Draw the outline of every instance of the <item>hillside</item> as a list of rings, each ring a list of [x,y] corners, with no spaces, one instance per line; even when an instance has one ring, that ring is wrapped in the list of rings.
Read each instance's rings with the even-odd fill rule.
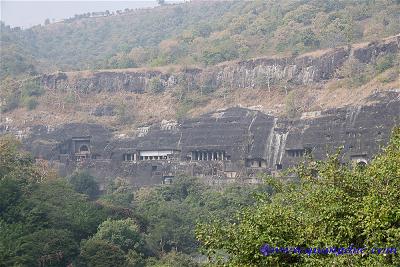
[[[175,66],[152,68],[138,68],[90,71],[56,72],[18,81],[8,80],[4,83],[2,111],[7,119],[21,127],[28,127],[39,124],[55,125],[72,122],[94,122],[113,127],[123,131],[131,131],[138,126],[167,119],[177,120],[200,115],[214,110],[238,106],[247,107],[265,112],[290,118],[300,117],[303,112],[360,104],[363,99],[376,92],[400,88],[399,72],[400,60],[400,35],[373,42],[316,51],[293,57],[261,57],[247,60],[227,62],[203,68],[192,68]]]
[[[344,0],[336,1],[314,0],[299,1],[289,0],[279,1],[272,0],[268,1],[196,1],[175,5],[166,5],[150,9],[130,10],[119,15],[102,17],[88,18],[81,16],[61,22],[31,28],[26,30],[12,29],[2,24],[1,29],[2,55],[1,77],[26,73],[91,69],[112,69],[145,66],[150,67],[168,65],[172,64],[206,66],[229,60],[253,58],[259,56],[284,55],[288,56],[316,50],[360,42],[377,40],[400,32],[400,3],[394,0],[379,0],[375,1],[363,0]]]
[[[96,122],[125,131],[137,126],[162,120],[190,118],[213,110],[238,106],[248,107],[277,115],[295,118],[305,112],[356,104],[374,92],[399,88],[399,60],[400,3],[390,0],[368,1],[328,1],[314,0],[300,1],[287,0],[242,2],[214,1],[196,1],[147,9],[127,10],[118,15],[91,17],[80,15],[64,21],[22,30],[1,25],[2,56],[1,67],[1,103],[2,121],[10,120],[17,125],[27,127],[43,123],[52,125],[70,122]]]
[[[160,0],[158,8],[79,14],[61,21],[27,29],[11,28],[1,23],[0,100],[0,266],[162,267],[250,266],[400,266],[400,259],[396,253],[400,239],[400,0],[316,0],[194,1],[169,5]]]

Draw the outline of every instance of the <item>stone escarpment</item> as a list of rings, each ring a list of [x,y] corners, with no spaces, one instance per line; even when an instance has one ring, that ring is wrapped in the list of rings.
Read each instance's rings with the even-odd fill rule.
[[[96,92],[105,91],[109,92],[122,91],[141,93],[151,90],[151,80],[155,78],[159,81],[165,91],[183,82],[185,87],[194,87],[206,84],[214,88],[222,87],[241,88],[268,87],[273,84],[282,83],[297,85],[306,85],[324,82],[335,77],[337,70],[341,68],[345,62],[352,58],[362,63],[370,63],[375,61],[378,56],[400,52],[400,34],[377,42],[346,47],[341,47],[324,51],[319,51],[295,57],[277,58],[259,58],[250,60],[225,63],[205,69],[195,68],[187,68],[174,71],[133,69],[100,71],[88,71],[68,73],[64,72],[43,75],[39,78],[43,85],[49,89],[59,90],[68,89],[78,90],[82,92]]]
[[[31,128],[19,135],[28,150],[32,151],[35,158],[49,161],[65,175],[78,168],[87,169],[95,175],[103,179],[120,176],[128,179],[137,186],[170,182],[177,175],[183,174],[201,177],[211,183],[224,183],[237,180],[255,182],[258,173],[274,173],[295,165],[309,152],[316,159],[323,159],[328,152],[335,152],[339,147],[343,147],[342,161],[353,161],[359,164],[367,164],[388,141],[392,127],[400,125],[400,90],[393,90],[388,92],[375,94],[366,99],[367,105],[355,107],[352,106],[341,108],[305,113],[298,119],[291,120],[275,117],[255,110],[235,108],[208,113],[198,118],[179,121],[163,121],[159,123],[138,128],[136,136],[122,137],[109,128],[94,124],[68,124],[57,127],[37,126]],[[3,133],[13,131],[2,127]]]

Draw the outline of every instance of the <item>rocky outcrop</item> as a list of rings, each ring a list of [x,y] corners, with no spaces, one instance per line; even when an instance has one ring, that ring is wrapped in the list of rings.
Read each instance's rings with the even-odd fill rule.
[[[31,151],[35,158],[47,160],[53,163],[64,175],[70,173],[77,168],[87,169],[104,180],[108,177],[125,177],[138,186],[160,183],[176,175],[183,174],[203,177],[211,182],[241,179],[253,179],[257,173],[272,173],[295,165],[309,152],[318,160],[342,147],[342,160],[358,163],[367,164],[380,149],[388,142],[392,128],[400,125],[400,90],[394,90],[375,94],[366,99],[367,106],[347,107],[306,113],[299,119],[290,120],[265,114],[259,111],[241,108],[234,108],[208,113],[198,118],[179,121],[164,121],[137,129],[137,135],[122,138],[109,128],[94,124],[68,124],[57,127],[37,126],[30,129],[21,137],[27,149]]]
[[[382,55],[399,53],[400,47],[400,34],[380,41],[365,44],[314,52],[296,57],[276,58],[260,58],[235,62],[229,62],[205,69],[187,68],[172,72],[156,70],[131,69],[111,71],[88,71],[69,73],[60,72],[53,74],[44,75],[39,78],[45,87],[56,90],[73,89],[84,93],[106,91],[110,92],[123,91],[141,93],[151,90],[151,79],[157,79],[165,90],[173,87],[180,83],[182,86],[195,88],[201,86],[244,88],[262,87],[266,88],[275,83],[285,83],[295,85],[305,85],[323,82],[335,77],[338,69],[351,57],[362,63],[370,63],[375,61],[378,56]]]
[[[115,105],[101,105],[99,106],[94,108],[90,113],[92,115],[97,117],[108,116],[113,116],[117,114]]]

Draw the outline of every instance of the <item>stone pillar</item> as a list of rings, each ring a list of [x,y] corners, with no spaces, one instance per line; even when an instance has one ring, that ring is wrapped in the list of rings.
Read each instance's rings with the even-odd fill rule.
[[[214,161],[214,152],[212,150],[211,155],[211,160]]]

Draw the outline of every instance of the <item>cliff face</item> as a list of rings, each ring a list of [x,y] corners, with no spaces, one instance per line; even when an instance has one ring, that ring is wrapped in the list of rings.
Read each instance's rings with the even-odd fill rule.
[[[157,78],[165,89],[171,88],[179,84],[182,79],[186,81],[186,87],[188,82],[194,85],[200,85],[206,82],[214,87],[251,88],[259,86],[267,87],[275,83],[284,83],[296,85],[305,85],[323,82],[335,77],[337,71],[348,59],[353,58],[363,63],[372,63],[378,56],[393,53],[398,53],[400,49],[400,34],[377,42],[373,42],[345,48],[338,48],[325,51],[319,51],[297,57],[277,58],[260,58],[236,62],[230,62],[206,69],[186,69],[170,72],[164,71],[125,69],[127,70],[65,73],[61,72],[53,74],[44,75],[39,79],[47,88],[56,90],[69,89],[74,89],[84,92],[93,92],[106,91],[110,92],[123,91],[141,93],[150,90],[150,82],[151,78]]]
[[[272,173],[292,166],[298,163],[306,153],[311,153],[316,160],[325,158],[327,152],[335,152],[337,148],[343,147],[343,161],[367,164],[388,140],[392,128],[400,124],[400,94],[398,89],[383,93],[378,93],[366,99],[368,105],[325,110],[302,114],[302,118],[292,120],[271,116],[258,111],[241,108],[235,108],[209,113],[195,119],[176,121],[165,121],[137,129],[137,135],[123,138],[113,133],[112,129],[94,124],[67,124],[54,128],[43,126],[33,127],[22,137],[27,149],[33,152],[35,158],[49,161],[64,174],[70,173],[77,168],[87,169],[104,181],[108,177],[125,177],[137,186],[161,183],[166,179],[181,174],[198,176],[213,182],[227,182],[237,179],[254,179],[257,173]]]
[[[334,102],[334,98],[358,98],[363,105],[348,106],[332,104],[335,108],[303,113],[301,118],[289,119],[257,110],[234,107],[218,111],[208,112],[222,106],[231,107],[239,102],[221,104],[221,99],[213,99],[215,105],[205,107],[198,117],[176,121],[170,120],[133,129],[136,135],[124,135],[102,125],[113,125],[118,128],[121,121],[113,122],[109,117],[127,118],[118,113],[132,111],[128,116],[137,116],[144,113],[159,114],[158,118],[172,118],[165,116],[165,107],[183,103],[173,101],[174,90],[169,93],[139,95],[144,92],[174,89],[178,86],[185,89],[226,88],[241,88],[245,90],[230,90],[231,101],[237,93],[252,95],[252,101],[273,96],[267,89],[275,83],[281,87],[292,86],[302,93],[301,88],[311,88],[315,85],[312,97],[323,91],[315,88],[329,88],[321,85],[337,77],[339,69],[350,60],[372,64],[383,55],[398,54],[400,50],[400,35],[377,42],[316,52],[296,57],[280,58],[264,58],[235,62],[229,62],[205,69],[191,68],[175,70],[156,69],[150,70],[138,69],[74,72],[69,73],[59,72],[38,77],[49,91],[69,91],[80,92],[74,101],[82,101],[64,112],[64,102],[51,106],[64,94],[48,93],[46,103],[53,108],[34,113],[30,122],[15,123],[18,113],[12,118],[0,118],[0,134],[12,133],[22,140],[36,158],[49,161],[63,174],[67,174],[78,168],[85,168],[102,178],[121,176],[138,185],[159,183],[170,177],[181,174],[205,177],[211,180],[224,181],[246,178],[253,179],[257,173],[271,173],[295,165],[307,153],[312,153],[316,159],[322,159],[328,151],[333,151],[342,146],[345,153],[343,160],[367,163],[389,139],[390,131],[393,127],[400,124],[400,97],[398,89],[372,95],[372,90],[381,89],[373,84],[368,88],[361,87],[351,90],[340,88],[336,91],[325,90],[327,101]],[[67,123],[86,112],[91,115],[78,121],[84,123]],[[128,120],[127,127],[132,134],[132,120]],[[393,81],[385,89],[398,88]],[[277,92],[278,97],[287,98],[283,93]],[[66,113],[67,119],[57,121]],[[124,94],[115,92],[129,92],[136,95]],[[85,123],[90,119],[99,123]],[[261,87],[256,90],[246,90],[255,87]],[[119,110],[119,104],[124,108],[123,112]],[[217,92],[209,97],[218,97]],[[47,118],[56,118],[51,123]],[[94,116],[103,120],[93,120]]]

